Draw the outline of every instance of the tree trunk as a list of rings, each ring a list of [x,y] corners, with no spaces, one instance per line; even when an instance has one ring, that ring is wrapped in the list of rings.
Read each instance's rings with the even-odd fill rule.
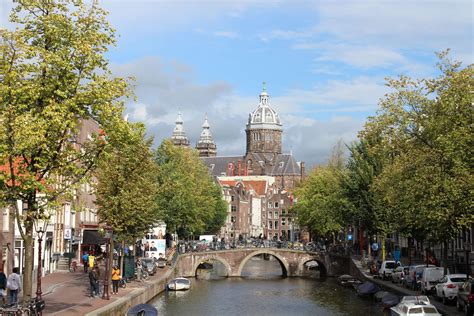
[[[31,299],[32,295],[32,284],[33,276],[32,274],[34,262],[33,261],[34,257],[33,251],[34,253],[34,248],[33,229],[32,224],[28,224],[30,225],[25,226],[25,235],[23,239],[24,241],[24,252],[25,256],[24,258],[23,281],[22,291],[23,293],[23,302],[27,302]]]

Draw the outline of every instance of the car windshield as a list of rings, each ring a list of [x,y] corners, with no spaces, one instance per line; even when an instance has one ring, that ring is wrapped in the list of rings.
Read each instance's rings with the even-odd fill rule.
[[[386,263],[385,267],[391,269],[395,267],[395,262],[386,262]]]
[[[454,282],[462,282],[466,281],[466,278],[451,278],[451,281]]]

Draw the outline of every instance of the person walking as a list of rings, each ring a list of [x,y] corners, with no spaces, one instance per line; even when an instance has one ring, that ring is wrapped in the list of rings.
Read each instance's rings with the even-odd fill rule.
[[[89,264],[89,256],[88,252],[85,252],[82,257],[83,264],[84,268],[84,273],[87,273]]]
[[[18,294],[21,290],[21,281],[19,273],[19,268],[15,268],[14,267],[12,273],[8,276],[7,281],[7,287],[9,291],[9,303],[13,305],[18,303]]]
[[[6,304],[6,300],[5,298],[7,294],[6,290],[7,280],[5,273],[3,271],[3,267],[0,267],[0,293],[3,305],[4,304]]]
[[[89,276],[91,291],[91,297],[93,298],[97,295],[98,297],[99,293],[99,276],[98,269],[99,268],[95,267],[91,269],[90,268]]]
[[[113,289],[112,292],[112,294],[118,294],[119,280],[120,282],[121,275],[120,270],[117,265],[113,265],[115,266],[112,269],[112,277],[111,275]]]

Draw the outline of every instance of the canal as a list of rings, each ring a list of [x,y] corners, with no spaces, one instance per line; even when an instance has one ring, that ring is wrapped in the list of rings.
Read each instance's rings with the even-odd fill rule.
[[[158,309],[159,315],[273,315],[322,315],[349,315],[353,316],[390,315],[383,312],[381,306],[371,300],[357,297],[354,290],[342,287],[332,278],[321,279],[317,277],[318,273],[313,271],[314,276],[306,278],[283,278],[281,268],[278,262],[272,258],[254,257],[247,264],[242,272],[243,278],[227,278],[219,277],[221,268],[218,262],[212,262],[212,269],[198,270],[199,277],[192,280],[191,290],[184,292],[164,292],[149,303],[153,305]]]

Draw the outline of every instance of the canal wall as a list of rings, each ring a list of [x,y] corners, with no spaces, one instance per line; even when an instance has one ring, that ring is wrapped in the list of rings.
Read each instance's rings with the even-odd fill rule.
[[[176,260],[171,267],[161,276],[157,279],[144,282],[142,287],[135,289],[123,297],[118,298],[114,301],[110,301],[110,303],[92,312],[86,314],[86,316],[122,316],[126,315],[130,307],[140,304],[146,304],[156,296],[166,290],[166,286],[170,281],[176,277]]]

